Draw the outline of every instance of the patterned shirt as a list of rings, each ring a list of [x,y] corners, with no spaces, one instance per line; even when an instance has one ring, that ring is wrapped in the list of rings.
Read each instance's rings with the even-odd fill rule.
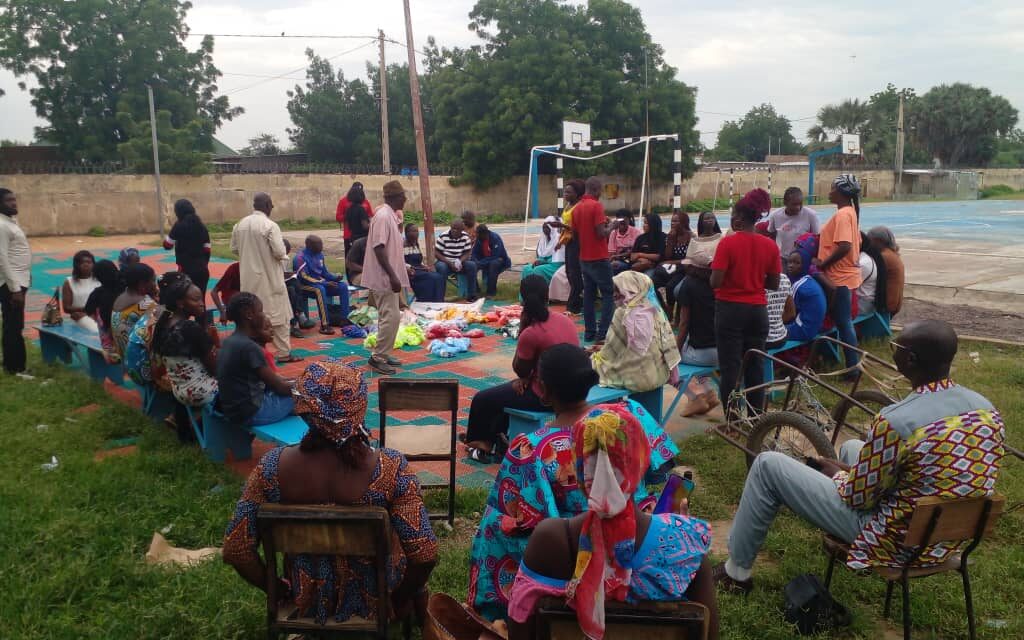
[[[1003,451],[1004,426],[998,411],[982,396],[947,379],[918,388],[905,399],[882,410],[875,419],[856,464],[849,472],[840,471],[833,478],[840,495],[849,506],[863,512],[866,518],[863,530],[851,547],[846,563],[850,568],[859,570],[873,566],[899,566],[913,551],[902,546],[914,506],[920,497],[937,497],[950,499],[987,496],[993,492]],[[963,547],[966,543],[939,543],[924,549],[917,564],[939,564]]]

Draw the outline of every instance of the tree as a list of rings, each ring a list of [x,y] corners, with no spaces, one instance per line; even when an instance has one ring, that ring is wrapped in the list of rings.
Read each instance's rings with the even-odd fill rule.
[[[871,118],[871,110],[869,104],[858,99],[847,99],[838,104],[823,106],[818,113],[818,123],[808,130],[808,138],[815,142],[831,142],[838,143],[842,133],[852,133],[863,134]]]
[[[645,106],[649,102],[651,133],[680,133],[685,157],[684,174],[689,175],[694,169],[691,159],[699,143],[695,125],[695,90],[676,79],[676,71],[663,61],[663,51],[647,33],[639,10],[620,0],[591,0],[585,7],[556,0],[479,0],[470,13],[471,26],[482,42],[466,49],[438,50],[432,43],[427,68],[440,160],[463,169],[463,180],[478,187],[487,187],[526,170],[530,147],[560,141],[562,120],[589,122],[593,139],[641,135],[646,131]],[[636,175],[643,153],[629,151],[585,166],[584,171],[620,170]],[[653,170],[664,175],[668,174],[669,154],[652,153]]]
[[[933,88],[919,98],[911,120],[913,135],[917,142],[945,166],[985,166],[998,154],[998,137],[1009,135],[1018,121],[1018,112],[1005,98],[991,94],[989,89],[962,83],[957,83],[950,85],[941,85]]]
[[[787,118],[776,113],[774,107],[768,103],[752,108],[740,121],[727,121],[719,132],[716,148],[712,152],[712,158],[720,160],[732,160],[763,161],[767,154],[770,140],[773,152],[780,154],[793,154],[799,150],[799,146],[793,137],[791,131],[791,124]]]
[[[1024,130],[1017,128],[999,139],[997,156],[992,161],[991,166],[997,167],[1012,168],[1024,166]]]
[[[184,20],[191,3],[178,0],[79,0],[75,2],[43,2],[19,0],[0,0],[0,65],[19,75],[33,75],[39,87],[30,90],[37,115],[49,124],[36,130],[36,136],[55,143],[71,161],[106,161],[123,153],[131,169],[143,170],[149,141],[147,82],[153,86],[159,116],[161,145],[172,144],[170,156],[208,153],[212,148],[212,135],[221,124],[241,113],[241,109],[230,107],[227,96],[216,97],[219,72],[212,62],[213,38],[205,37],[196,52],[187,50],[183,44],[189,32]],[[182,161],[181,166],[192,166],[192,161]]]
[[[240,154],[246,156],[273,155],[278,155],[283,153],[278,138],[272,134],[266,133],[262,133],[248,140],[248,146],[240,150]]]

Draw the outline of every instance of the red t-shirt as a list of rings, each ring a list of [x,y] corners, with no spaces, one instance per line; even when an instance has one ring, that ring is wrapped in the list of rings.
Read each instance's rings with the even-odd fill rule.
[[[717,300],[755,305],[767,305],[764,285],[766,276],[781,273],[781,258],[777,244],[771,239],[753,232],[736,232],[725,237],[719,242],[711,267],[713,271],[725,271],[725,277],[721,286],[714,291]]]
[[[240,291],[240,276],[239,263],[235,262],[228,266],[225,272],[218,282],[215,288],[221,298],[223,304],[227,305],[231,298]]]
[[[351,204],[346,195],[339,202],[336,209],[336,221],[342,225],[343,235],[343,239],[350,239],[351,235],[350,229],[345,224],[345,213]],[[368,200],[364,198],[363,207],[366,211],[369,217],[373,218],[374,211]]]
[[[517,342],[516,357],[522,360],[538,361],[545,350],[559,344],[571,344],[579,347],[579,340],[577,328],[572,319],[560,312],[552,311],[546,321],[532,324],[521,332]],[[536,367],[530,376],[532,390],[539,396],[540,392]]]
[[[572,227],[579,241],[581,261],[595,261],[609,258],[607,238],[601,238],[595,231],[595,226],[607,220],[603,205],[593,196],[585,194],[572,210]]]

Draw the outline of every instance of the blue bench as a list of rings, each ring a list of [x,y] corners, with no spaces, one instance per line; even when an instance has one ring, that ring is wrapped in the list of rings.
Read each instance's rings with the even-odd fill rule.
[[[59,359],[66,364],[71,364],[73,360],[77,360],[82,368],[91,377],[101,383],[107,378],[116,384],[122,384],[124,377],[123,366],[119,363],[107,363],[98,335],[82,329],[73,323],[53,326],[35,326],[38,332],[43,360],[48,363],[52,363]]]
[[[891,318],[890,314],[876,311],[869,314],[859,316],[854,320],[854,324],[860,331],[861,338],[884,337],[888,337],[893,335],[890,324]]]
[[[553,412],[541,412],[529,411],[511,408],[505,408],[505,412],[509,417],[508,437],[510,441],[516,436],[522,433],[530,433],[542,427],[553,418]],[[628,390],[608,387],[593,386],[588,394],[586,402],[590,405],[615,402],[630,395]]]
[[[709,376],[714,378],[718,377],[717,368],[712,366],[705,366],[682,364],[678,365],[679,377],[679,383],[678,390],[673,401],[666,412],[661,417],[660,423],[663,428],[672,416],[684,394],[691,380],[695,377],[700,377]]]
[[[284,446],[298,444],[307,432],[308,426],[302,418],[292,415],[276,423],[248,428],[236,426],[215,407],[213,401],[203,407],[201,423],[195,419],[193,408],[186,406],[191,424],[200,446],[211,460],[218,462],[225,462],[226,452],[230,449],[235,460],[246,460],[252,457],[252,440],[254,436],[268,442]]]

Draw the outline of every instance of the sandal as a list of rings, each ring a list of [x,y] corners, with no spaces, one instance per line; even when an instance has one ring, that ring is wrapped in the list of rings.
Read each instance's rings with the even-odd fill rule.
[[[725,568],[724,562],[714,566],[712,576],[717,588],[725,592],[740,595],[748,595],[753,588],[753,579],[742,581],[736,580],[729,576]]]
[[[468,458],[473,461],[482,464],[492,464],[494,461],[491,455],[481,449],[473,447],[468,447]]]
[[[289,356],[285,358],[276,358],[275,361],[278,364],[286,364],[300,362],[304,360],[302,357],[289,354]]]
[[[324,325],[319,329],[319,333],[323,335],[334,335],[335,331],[331,327]]]

